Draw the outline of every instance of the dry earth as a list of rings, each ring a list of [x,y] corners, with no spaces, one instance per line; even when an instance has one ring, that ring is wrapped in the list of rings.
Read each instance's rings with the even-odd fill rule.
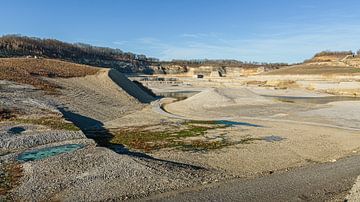
[[[334,76],[311,75],[287,77],[283,75],[264,75],[233,79],[225,79],[202,80],[182,78],[177,85],[153,84],[154,90],[158,92],[165,88],[174,91],[202,91],[192,97],[179,101],[167,98],[156,100],[120,73],[113,70],[97,69],[95,73],[78,75],[83,77],[69,78],[65,76],[35,75],[33,79],[52,85],[57,89],[58,94],[49,94],[29,85],[6,81],[2,81],[0,95],[2,113],[0,125],[1,165],[0,172],[2,200],[47,200],[84,201],[115,200],[141,198],[158,193],[222,181],[232,177],[256,177],[289,170],[297,167],[324,162],[334,162],[343,157],[357,154],[360,150],[360,118],[359,114],[360,101],[355,98],[346,98],[329,95],[327,91],[337,85],[338,90],[356,89],[359,81],[357,74]],[[25,162],[18,159],[21,155],[38,152],[45,148],[53,148],[70,144],[82,146],[78,149],[44,158],[30,160]],[[356,185],[351,192],[350,197],[356,200]],[[153,145],[144,152],[139,145]]]

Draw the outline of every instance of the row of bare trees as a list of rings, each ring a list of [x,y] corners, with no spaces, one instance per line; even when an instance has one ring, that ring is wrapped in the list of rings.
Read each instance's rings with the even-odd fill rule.
[[[353,55],[355,54],[351,51],[321,51],[323,52],[316,53],[314,56],[314,57],[327,56],[340,56]],[[359,54],[359,51],[358,52]]]
[[[149,58],[144,55],[140,55],[128,52],[121,51],[123,50],[104,47],[100,47],[89,45],[90,44],[78,43],[72,44],[53,39],[43,39],[18,35],[6,35],[1,37],[0,38],[0,57],[22,57],[27,56],[49,58],[53,58],[70,61],[72,62],[97,66],[104,67],[113,67],[121,70],[123,68],[129,68],[124,72],[131,71],[130,68],[146,67],[149,63],[159,61],[155,58]]]
[[[193,60],[172,60],[168,62],[164,62],[162,63],[169,64],[173,64],[185,66],[211,66],[230,67],[249,67],[268,66],[285,66],[289,64],[285,63],[266,63],[254,62],[250,61],[250,62],[236,60],[216,59],[218,60],[208,59],[195,59]]]

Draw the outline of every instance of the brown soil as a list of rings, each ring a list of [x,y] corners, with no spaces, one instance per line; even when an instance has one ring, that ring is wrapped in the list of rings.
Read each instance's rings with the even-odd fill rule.
[[[284,68],[276,70],[264,74],[273,75],[294,75],[298,74],[302,75],[317,74],[321,75],[338,74],[360,74],[360,68],[349,67],[335,66],[312,65],[296,65],[288,68]]]
[[[58,86],[54,84],[42,79],[42,77],[63,77],[61,78],[80,77],[95,74],[99,68],[62,61],[50,59],[19,58],[0,58],[0,80],[8,80],[17,82],[25,84],[29,84],[34,86],[37,88],[48,91],[54,91]]]

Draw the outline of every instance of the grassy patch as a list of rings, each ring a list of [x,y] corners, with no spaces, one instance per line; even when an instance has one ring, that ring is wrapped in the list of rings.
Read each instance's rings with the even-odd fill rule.
[[[6,195],[8,192],[9,191],[16,186],[17,186],[20,179],[23,175],[22,172],[22,168],[20,164],[7,164],[9,165],[4,165],[4,166],[0,168],[0,195]]]
[[[249,144],[257,140],[263,140],[260,138],[252,138],[248,137],[238,141],[231,142],[224,139],[223,139],[219,141],[208,141],[196,140],[189,143],[184,143],[181,148],[181,149],[185,150],[198,151],[211,150],[216,149],[220,149],[227,146],[241,144]]]
[[[189,121],[182,124],[182,127],[174,128],[170,130],[156,131],[147,130],[146,127],[129,128],[125,128],[120,130],[114,131],[114,137],[110,141],[111,144],[122,144],[132,149],[136,149],[141,150],[147,152],[164,148],[175,148],[185,150],[199,151],[203,150],[218,149],[222,148],[226,146],[233,145],[235,142],[230,142],[224,139],[219,140],[215,141],[213,140],[209,140],[203,136],[210,130],[228,127],[228,126],[222,124],[218,124],[214,121]],[[194,140],[186,139],[190,137],[200,137],[200,139]],[[247,141],[235,143],[235,144],[244,143]]]
[[[232,143],[224,140],[218,141],[207,141],[199,140],[195,140],[188,143],[183,143],[179,146],[182,150],[199,151],[218,149],[220,149],[224,147],[232,145]]]
[[[58,117],[40,117],[42,118],[34,119],[25,119],[21,118],[11,119],[11,121],[15,121],[16,122],[29,124],[40,125],[46,126],[52,129],[59,130],[77,131],[81,130],[79,128],[72,123],[70,122],[65,122],[62,118]]]

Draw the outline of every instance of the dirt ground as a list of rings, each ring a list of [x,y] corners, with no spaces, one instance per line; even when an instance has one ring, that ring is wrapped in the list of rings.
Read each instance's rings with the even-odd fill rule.
[[[43,122],[17,122],[9,124],[9,117],[3,116],[8,120],[0,122],[0,143],[6,150],[0,156],[1,162],[12,162],[20,154],[26,151],[67,144],[82,144],[86,146],[76,151],[22,164],[23,176],[17,175],[20,179],[20,184],[10,191],[14,199],[21,200],[45,199],[96,200],[139,198],[153,194],[216,182],[235,177],[251,178],[276,172],[284,172],[294,168],[322,162],[335,162],[339,159],[360,152],[360,101],[357,97],[343,98],[301,86],[299,80],[286,87],[260,81],[261,85],[247,85],[243,80],[232,85],[230,81],[225,84],[214,81],[199,82],[198,87],[195,81],[176,86],[154,85],[154,92],[201,91],[187,99],[165,98],[154,100],[129,81],[116,83],[109,75],[109,70],[99,70],[96,74],[75,78],[50,78],[44,79],[59,87],[60,94],[54,95],[44,94],[31,86],[5,83],[2,88],[1,105],[11,108],[15,106],[22,109],[31,109],[34,114],[47,115],[54,113],[61,117],[61,126],[65,123],[74,123],[78,130],[74,132],[67,127],[54,130],[58,125],[47,125]],[[25,130],[12,135],[17,126]],[[126,78],[119,75],[120,80]]]
[[[356,154],[360,148],[360,141],[358,137],[360,130],[359,124],[360,118],[356,107],[360,102],[356,101],[332,102],[319,104],[305,101],[292,103],[258,95],[254,92],[250,93],[251,89],[238,89],[238,92],[247,92],[245,97],[237,96],[235,100],[229,102],[229,97],[223,98],[224,90],[216,89],[217,95],[213,96],[214,91],[203,90],[203,95],[199,94],[188,99],[170,104],[165,105],[164,110],[169,113],[168,119],[164,113],[156,115],[157,111],[152,108],[146,108],[142,111],[119,119],[108,122],[104,125],[112,128],[121,127],[134,122],[128,120],[141,120],[135,124],[155,124],[165,120],[189,119],[194,120],[228,120],[236,123],[230,127],[210,130],[204,136],[209,139],[225,139],[230,142],[240,142],[246,139],[253,140],[217,149],[197,152],[172,149],[164,149],[152,152],[154,156],[203,166],[224,171],[234,176],[249,176],[284,170],[313,163],[334,161],[345,156]],[[324,95],[298,90],[292,96],[300,96],[307,95],[314,98]],[[280,97],[282,92],[257,88],[257,92],[264,92],[268,95],[273,94]],[[229,105],[216,105],[217,102],[224,104],[228,101]],[[250,98],[252,103],[247,103]],[[203,100],[191,101],[203,98]],[[176,119],[173,115],[179,115]],[[236,88],[229,91],[236,91]]]

